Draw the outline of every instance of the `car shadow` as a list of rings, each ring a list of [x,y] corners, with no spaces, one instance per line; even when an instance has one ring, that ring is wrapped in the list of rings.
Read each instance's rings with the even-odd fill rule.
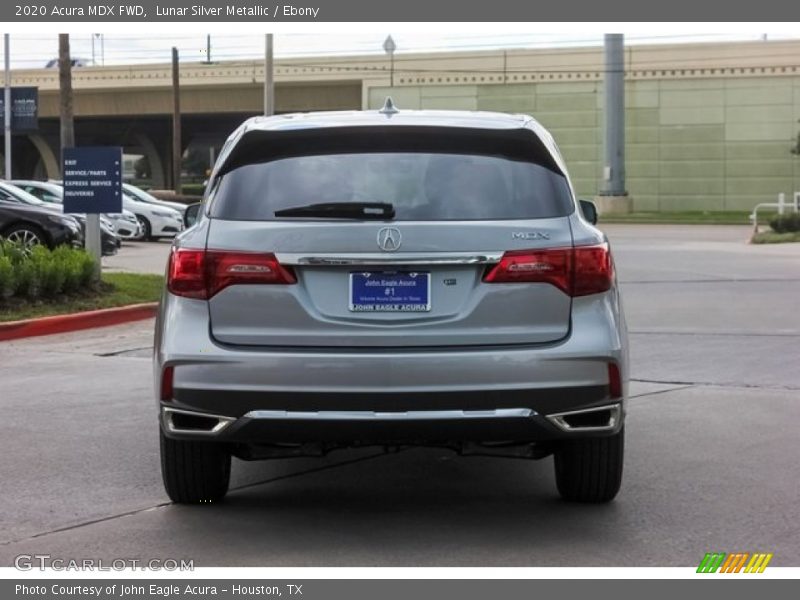
[[[232,490],[224,502],[216,505],[169,506],[164,517],[189,547],[205,547],[210,536],[214,541],[214,556],[197,556],[198,563],[205,566],[246,565],[367,565],[408,566],[564,564],[565,538],[594,544],[612,534],[619,509],[616,503],[598,506],[571,504],[559,500],[553,479],[551,458],[540,461],[459,456],[444,450],[413,449],[297,474],[272,477],[269,465],[259,466],[268,482]]]

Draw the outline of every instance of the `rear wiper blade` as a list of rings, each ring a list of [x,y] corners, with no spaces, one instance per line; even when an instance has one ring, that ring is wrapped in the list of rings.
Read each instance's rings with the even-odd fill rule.
[[[332,203],[319,203],[282,209],[274,212],[275,217],[309,217],[355,219],[371,219],[380,220],[393,219],[395,215],[394,206],[390,203],[346,202],[336,202]]]

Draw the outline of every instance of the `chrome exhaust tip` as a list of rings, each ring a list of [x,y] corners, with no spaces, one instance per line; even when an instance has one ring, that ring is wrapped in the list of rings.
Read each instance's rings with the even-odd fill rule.
[[[214,436],[218,434],[236,420],[235,418],[166,407],[162,407],[161,414],[165,430],[170,433],[179,434],[204,435]]]
[[[573,433],[611,431],[617,427],[622,417],[622,408],[620,402],[615,404],[547,415],[547,419],[563,431]]]

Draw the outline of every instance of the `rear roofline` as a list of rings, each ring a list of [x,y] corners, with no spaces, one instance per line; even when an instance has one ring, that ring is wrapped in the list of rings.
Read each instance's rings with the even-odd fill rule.
[[[212,189],[215,181],[220,175],[242,164],[255,161],[244,160],[243,142],[250,146],[247,150],[252,151],[257,146],[269,146],[273,148],[299,138],[308,139],[323,132],[323,137],[338,137],[347,130],[358,134],[369,133],[372,140],[379,135],[402,129],[415,129],[421,133],[433,128],[445,129],[451,132],[461,130],[476,135],[484,133],[501,137],[505,134],[520,141],[534,142],[539,163],[570,179],[565,164],[551,134],[530,115],[474,111],[402,110],[396,113],[389,114],[378,111],[347,111],[296,113],[267,117],[253,117],[247,120],[230,135],[220,153],[219,158],[210,176],[208,189]],[[265,157],[271,154],[264,148],[262,152]]]
[[[240,166],[298,156],[323,154],[389,152],[428,152],[450,154],[476,154],[530,161],[563,176],[564,172],[550,149],[534,132],[526,128],[503,130],[490,130],[461,127],[421,126],[412,125],[404,126],[376,125],[266,132],[257,130],[245,133],[226,156],[215,173],[217,177]]]

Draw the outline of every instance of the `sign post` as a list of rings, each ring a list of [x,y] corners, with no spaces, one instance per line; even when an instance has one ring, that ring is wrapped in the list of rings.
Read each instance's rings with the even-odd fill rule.
[[[95,259],[95,280],[99,280],[101,264],[101,244],[99,214],[104,213],[118,213],[122,211],[122,147],[73,147],[63,149],[63,185],[64,191],[63,204],[65,213],[86,213],[85,248]]]

